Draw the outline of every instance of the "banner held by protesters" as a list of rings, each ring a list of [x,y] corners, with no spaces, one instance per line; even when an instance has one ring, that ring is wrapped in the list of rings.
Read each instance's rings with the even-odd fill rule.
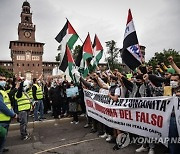
[[[99,121],[112,128],[125,131],[145,137],[162,138],[168,137],[169,127],[169,122],[173,106],[174,101],[174,97],[160,97],[138,98],[126,98],[120,99],[116,102],[112,101],[107,95],[103,95],[89,90],[84,90],[85,102],[88,115],[89,116]]]

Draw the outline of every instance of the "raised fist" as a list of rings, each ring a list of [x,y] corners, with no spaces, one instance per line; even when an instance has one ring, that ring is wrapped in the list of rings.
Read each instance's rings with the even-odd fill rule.
[[[174,61],[172,56],[169,56],[168,59],[169,63],[173,63]]]

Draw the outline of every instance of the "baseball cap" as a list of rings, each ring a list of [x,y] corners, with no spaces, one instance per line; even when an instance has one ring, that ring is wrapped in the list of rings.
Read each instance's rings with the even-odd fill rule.
[[[167,71],[168,72],[166,73],[175,74],[175,70],[172,68],[168,68]]]

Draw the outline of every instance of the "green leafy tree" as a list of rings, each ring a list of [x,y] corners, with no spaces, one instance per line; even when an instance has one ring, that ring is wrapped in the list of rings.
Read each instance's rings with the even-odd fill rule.
[[[1,67],[0,68],[0,73],[3,73],[6,77],[10,78],[13,77],[13,73],[8,71],[5,69]]]
[[[108,57],[106,57],[105,61],[108,62],[111,70],[118,69],[120,72],[122,69],[120,65],[120,61],[119,63],[118,58],[120,57],[119,53],[120,55],[120,49],[116,47],[116,42],[113,40],[106,42],[107,51],[108,55]]]
[[[75,60],[78,55],[79,51],[80,53],[81,47],[82,46],[78,45],[76,47],[75,45],[74,51],[73,49],[72,53],[74,60]],[[59,45],[57,50],[58,52],[58,54],[55,58],[57,62],[58,60],[58,63],[61,59],[61,53],[60,55],[61,49],[61,45]]]
[[[73,54],[73,57],[75,61],[80,51],[82,46],[80,45],[79,45],[75,46],[75,47],[72,54]]]
[[[173,50],[175,49],[171,49],[165,50],[164,48],[163,52],[156,52],[154,56],[150,59],[148,63],[149,65],[153,66],[153,68],[157,67],[155,66],[161,63],[164,63],[167,67],[169,64],[169,63],[167,59],[170,55],[171,56],[174,58],[174,61],[179,68],[180,66],[180,52],[178,51]]]

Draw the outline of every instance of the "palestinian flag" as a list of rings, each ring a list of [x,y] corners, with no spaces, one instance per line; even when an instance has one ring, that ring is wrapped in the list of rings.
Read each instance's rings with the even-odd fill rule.
[[[121,58],[122,56],[122,61],[131,69],[133,70],[139,66],[140,64],[141,66],[141,54],[140,50],[137,36],[133,21],[132,14],[131,15],[131,11],[129,8],[129,11],[127,21],[124,37],[122,53]]]
[[[66,47],[66,48],[64,56],[61,64],[59,68],[61,70],[70,76],[73,81],[75,80],[75,79],[72,73],[73,69],[75,69],[75,65],[74,60],[72,56],[71,51],[68,46],[67,44]]]
[[[92,60],[91,59],[91,64],[95,69],[96,67],[99,63],[100,59],[102,58],[103,52],[103,48],[96,34],[95,35],[93,45],[92,44],[93,50],[93,56],[94,56]]]
[[[67,44],[70,50],[74,48],[73,47],[75,43],[79,37],[78,35],[68,20],[67,21],[63,28],[60,32],[56,37],[57,38],[55,38],[57,42],[61,43],[61,59],[63,59],[65,53],[66,45]],[[62,64],[62,61],[61,62]]]
[[[89,65],[90,67],[90,61],[92,60],[93,56],[93,50],[91,41],[89,33],[88,34],[85,41],[83,45],[83,58],[82,56],[83,60],[83,61],[85,65],[83,75],[83,77],[86,77],[90,71]]]

